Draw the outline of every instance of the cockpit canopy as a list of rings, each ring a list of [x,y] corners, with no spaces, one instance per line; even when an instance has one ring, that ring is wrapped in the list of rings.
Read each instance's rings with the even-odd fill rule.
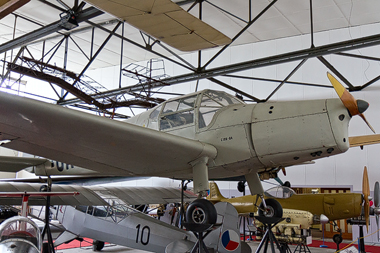
[[[150,124],[154,123],[158,124],[160,130],[170,130],[170,129],[193,124],[191,125],[197,124],[199,129],[207,127],[211,122],[216,112],[222,108],[232,104],[243,104],[244,102],[227,93],[221,91],[207,90],[203,90],[203,91],[167,101],[153,110],[149,117]]]
[[[9,241],[19,240],[23,240],[37,248],[39,251],[41,250],[42,242],[40,231],[37,225],[31,220],[25,217],[19,216],[15,216],[8,219],[3,222],[0,227],[0,244],[5,243]]]
[[[269,189],[264,193],[266,197],[279,198],[284,199],[289,198],[293,195],[296,194],[294,190],[290,188],[283,186],[278,186]]]

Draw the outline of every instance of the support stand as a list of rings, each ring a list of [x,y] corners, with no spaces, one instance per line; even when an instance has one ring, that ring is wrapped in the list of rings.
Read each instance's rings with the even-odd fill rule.
[[[362,253],[366,253],[365,249],[364,238],[363,225],[359,225],[359,242],[358,240],[359,246],[359,252]]]
[[[55,253],[54,245],[50,228],[49,223],[50,225],[50,196],[48,196],[46,197],[45,216],[45,225],[41,235],[42,237],[42,241],[44,241],[45,233],[47,237],[47,243],[43,243],[43,253]],[[51,180],[52,179],[48,178],[48,184],[46,188],[46,192],[51,192]]]
[[[296,247],[294,251],[294,253],[299,252],[311,253],[311,252],[307,245],[306,245],[302,243],[300,245],[299,243]]]
[[[327,248],[328,246],[324,244],[325,240],[324,242],[325,237],[324,236],[325,225],[326,224],[322,223],[322,238],[323,242],[322,245],[318,246],[321,248]]]
[[[282,253],[286,253],[286,248],[284,251],[275,237],[272,231],[272,228],[280,222],[284,220],[285,218],[272,217],[256,216],[255,217],[256,219],[262,223],[263,223],[266,231],[256,251],[256,253],[260,252],[260,251],[264,245],[264,251],[262,252],[266,253],[267,252],[268,244],[270,244],[272,252],[273,253],[276,253],[274,245],[275,243],[278,249]]]
[[[209,252],[204,242],[204,238],[212,231],[211,229],[213,225],[211,224],[203,224],[187,223],[182,224],[190,231],[193,232],[197,239],[197,242],[193,245],[195,246],[191,249],[190,253],[203,253],[201,252],[209,253]]]
[[[339,234],[335,234],[333,237],[333,241],[336,243],[337,247],[337,251],[339,252],[340,248],[339,249],[339,244],[342,243],[343,239],[342,237],[342,233],[340,229],[339,230]]]
[[[279,251],[286,253],[292,253],[287,243],[281,242],[280,243],[281,250]]]

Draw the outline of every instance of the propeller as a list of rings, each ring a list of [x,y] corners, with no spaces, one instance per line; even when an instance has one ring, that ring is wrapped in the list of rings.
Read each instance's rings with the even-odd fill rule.
[[[375,183],[374,192],[374,206],[375,204],[374,212],[376,220],[377,228],[377,238],[379,241],[379,223],[380,205],[380,195],[379,182],[377,182]]]
[[[360,99],[356,100],[344,87],[335,77],[328,72],[327,75],[335,90],[342,102],[349,112],[351,116],[359,115],[365,122],[372,131],[374,133],[375,133],[374,129],[372,127],[366,119],[363,113],[366,111],[369,106],[369,103],[365,101]]]
[[[364,198],[364,212],[366,224],[367,229],[367,233],[368,233],[369,227],[369,198],[370,192],[368,175],[367,168],[365,165],[364,169],[363,176],[362,190]]]

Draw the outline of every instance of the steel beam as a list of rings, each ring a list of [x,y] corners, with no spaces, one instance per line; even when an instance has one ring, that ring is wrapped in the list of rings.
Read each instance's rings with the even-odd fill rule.
[[[252,80],[267,82],[272,82],[279,83],[283,81],[284,80],[275,79],[263,78],[255,77],[251,77],[235,75],[223,75],[226,77],[236,78]],[[333,88],[333,86],[329,85],[317,84],[313,83],[299,82],[289,81],[285,81],[286,84],[299,85],[316,87],[327,88]]]
[[[352,50],[379,45],[380,43],[380,34],[365,37],[341,42],[325,45],[277,55],[239,63],[191,73],[159,80],[163,83],[151,82],[152,88],[158,88],[164,86],[161,84],[171,85],[198,80],[223,75],[234,73],[250,69],[271,66],[284,63],[292,62],[315,57],[337,53],[339,52]],[[95,97],[103,97],[116,95],[125,93],[126,91],[131,92],[138,92],[142,90],[146,84],[144,83],[108,91],[99,94]],[[76,99],[71,99],[59,102],[63,105],[72,104],[79,101]]]
[[[62,24],[64,23],[60,20],[51,24],[19,37],[15,39],[0,45],[0,54],[12,49],[27,45],[35,40],[39,39],[50,34],[58,31],[63,29]],[[76,20],[79,23],[100,15],[104,13],[103,12],[93,7],[91,7],[79,13]]]

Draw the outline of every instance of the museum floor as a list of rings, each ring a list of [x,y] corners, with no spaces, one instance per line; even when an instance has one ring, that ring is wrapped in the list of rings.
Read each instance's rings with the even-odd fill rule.
[[[329,246],[326,248],[322,248],[318,247],[324,242],[317,240],[313,240],[313,244],[309,248],[311,253],[321,253],[336,252],[336,244],[332,242],[333,241],[329,239],[325,241],[324,245]],[[116,245],[107,244],[101,252],[115,252],[121,253],[125,252],[132,253],[142,253],[147,251],[138,250]],[[85,246],[80,248],[62,249],[58,249],[55,253],[69,253],[92,252],[92,246]],[[376,253],[380,252],[380,245],[374,246],[376,245],[365,245],[365,249],[367,253],[372,253],[370,252]],[[260,243],[256,241],[252,241],[247,243],[251,248],[254,253]],[[296,245],[289,245],[291,252],[295,252]],[[341,244],[341,248],[349,243],[349,241],[345,241]],[[296,252],[299,252],[298,249]],[[86,244],[81,244],[84,245]],[[267,251],[270,252],[272,251]],[[278,252],[280,251],[275,251]],[[303,252],[305,251],[300,251]],[[357,249],[357,245],[356,246]]]

